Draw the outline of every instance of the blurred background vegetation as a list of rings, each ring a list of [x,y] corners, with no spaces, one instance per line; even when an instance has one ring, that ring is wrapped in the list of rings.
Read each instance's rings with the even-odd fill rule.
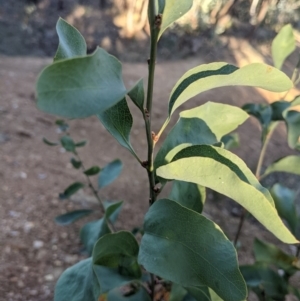
[[[0,53],[7,55],[53,56],[57,46],[57,40],[55,25],[59,15],[79,29],[87,40],[89,52],[93,51],[98,44],[123,60],[132,61],[144,60],[147,55],[148,40],[147,13],[147,6],[148,0],[1,0],[0,5]],[[300,0],[194,0],[194,5],[192,10],[169,30],[160,43],[160,57],[164,59],[180,58],[195,54],[204,46],[215,46],[225,37],[231,36],[248,39],[253,43],[268,43],[285,23],[291,23],[295,29],[300,29]]]

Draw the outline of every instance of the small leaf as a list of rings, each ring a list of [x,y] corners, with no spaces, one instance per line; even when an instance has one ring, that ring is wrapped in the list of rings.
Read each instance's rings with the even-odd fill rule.
[[[263,128],[264,128],[268,127],[272,119],[272,110],[270,105],[268,104],[254,104],[250,103],[245,105],[241,108],[244,110],[249,114],[257,118],[258,120],[261,124]]]
[[[292,106],[283,112],[283,116],[286,122],[288,131],[288,143],[291,148],[300,150],[300,105],[296,106]]]
[[[207,286],[201,285],[200,285],[196,287],[185,287],[189,293],[189,295],[193,296],[195,299],[192,300],[199,301],[215,301],[211,298],[210,294],[210,290]],[[218,299],[221,300],[223,299]]]
[[[250,64],[241,68],[225,63],[212,63],[201,65],[188,71],[181,77],[172,90],[169,102],[169,115],[171,116],[177,108],[191,98],[203,92],[214,88],[228,86],[249,86],[262,88],[274,92],[281,92],[286,91],[292,88],[293,84],[289,78],[282,72],[277,69],[267,65],[259,63]]]
[[[286,101],[275,101],[270,105],[272,109],[272,120],[277,121],[282,121],[284,120],[283,113],[289,106],[290,108],[291,103]]]
[[[127,93],[128,95],[134,103],[141,111],[143,114],[144,112],[144,101],[145,97],[144,92],[143,79],[142,79],[138,81],[131,90]]]
[[[180,285],[173,282],[170,294],[169,301],[183,301],[185,296],[188,294],[187,290]]]
[[[89,176],[97,175],[100,171],[101,170],[98,166],[94,166],[84,171],[84,175],[85,174]]]
[[[193,4],[193,0],[186,0],[182,1],[174,0],[163,0],[164,4],[165,5],[160,5],[159,10],[159,11],[162,15],[162,23],[160,27],[159,36],[158,38],[160,38],[164,31],[172,24],[177,20],[180,18],[190,10]]]
[[[45,138],[43,138],[43,142],[48,145],[51,146],[57,146],[58,144],[59,143],[53,142],[52,142],[48,140]]]
[[[140,279],[142,275],[141,269],[137,262],[137,257],[139,250],[139,246],[134,236],[129,232],[123,231],[115,233],[111,233],[101,237],[95,245],[92,256],[94,265],[100,266],[105,268],[106,272],[108,268],[112,273],[116,273],[122,276],[128,278],[126,279],[136,280]],[[112,288],[110,283],[108,286],[103,284],[104,279],[99,277],[102,274],[100,270],[97,276],[99,280],[101,288],[102,293],[104,293]]]
[[[76,148],[83,147],[86,145],[87,141],[83,140],[84,141],[81,141],[75,144],[75,146]]]
[[[64,192],[59,195],[60,199],[62,199],[62,200],[70,198],[71,196],[84,187],[84,184],[80,182],[76,182],[72,184],[64,191]]]
[[[254,241],[253,249],[256,262],[266,263],[269,264],[274,265],[279,268],[282,269],[287,272],[291,275],[297,271],[293,265],[293,263],[298,259],[295,257],[287,254],[275,246],[275,245],[264,242],[256,238]]]
[[[145,217],[144,227],[145,231],[140,246],[139,261],[149,273],[153,273],[165,279],[179,284],[183,286],[197,286],[200,284],[207,285],[213,289],[226,301],[240,301],[246,298],[247,292],[244,281],[239,271],[236,252],[232,244],[217,225],[203,216],[182,206],[175,202],[167,199],[163,199],[155,202],[150,208]]]
[[[239,136],[238,133],[232,133],[234,134],[229,134],[222,137],[221,142],[224,143],[224,148],[228,150],[236,148],[240,146]]]
[[[81,167],[82,163],[81,161],[77,161],[77,160],[73,158],[72,157],[70,161],[72,165],[75,169],[79,169]]]
[[[265,296],[263,300],[267,300],[265,298],[274,298],[276,300],[284,300],[287,293],[288,293],[287,288],[287,284],[282,277],[281,277],[275,272],[271,269],[264,265],[256,263],[255,265],[241,266],[240,268],[244,278],[247,284],[256,294],[261,296]]]
[[[65,214],[57,216],[55,219],[55,222],[60,225],[68,225],[78,220],[79,219],[84,217],[92,213],[94,211],[92,210],[74,210],[76,211],[69,212]]]
[[[104,126],[107,130],[122,146],[126,148],[136,157],[137,157],[133,148],[130,141],[130,134],[133,122],[132,116],[128,107],[126,99],[124,98],[119,102],[111,108],[97,115],[99,119]]]
[[[83,260],[71,267],[65,270],[59,279],[55,287],[54,301],[85,301],[90,300],[97,301],[101,293],[100,288],[97,277],[95,275],[93,270],[92,259],[88,257],[88,259]]]
[[[100,172],[98,180],[98,186],[100,189],[110,184],[115,180],[117,179],[120,174],[122,170],[123,165],[121,161],[118,159],[115,160],[105,166]]]
[[[59,45],[55,56],[54,61],[70,58],[78,56],[82,56],[86,55],[87,49],[86,43],[83,37],[78,30],[69,24],[60,17],[56,26],[56,30],[59,37]]]
[[[187,181],[210,188],[231,198],[247,209],[260,222],[270,231],[282,241],[288,243],[296,243],[298,242],[282,222],[276,211],[273,200],[268,190],[260,185],[258,181],[242,160],[235,155],[224,149],[205,145],[187,147],[182,150],[174,157],[172,162],[164,166],[160,167],[157,171],[158,176],[166,179],[173,180]]]
[[[187,208],[197,212],[200,213],[202,212],[205,201],[206,195],[206,191],[205,187],[192,183],[181,181],[173,181],[172,185],[172,189],[168,198],[177,202],[183,206]]]
[[[269,174],[275,172],[282,172],[291,173],[296,175],[300,175],[300,156],[291,155],[280,159],[269,165],[262,176],[263,177],[264,177]]]
[[[101,48],[97,48],[97,50],[91,55],[58,61],[47,67],[41,73],[37,82],[37,97],[38,101],[37,105],[39,109],[48,113],[68,118],[82,118],[91,116],[103,112],[117,103],[125,96],[126,90],[123,82],[121,76],[122,71],[120,62]]]
[[[55,124],[58,125],[59,129],[63,132],[65,132],[69,129],[69,125],[63,120],[60,119],[56,120]]]
[[[296,43],[293,32],[293,28],[292,28],[291,24],[286,24],[288,25],[283,26],[277,35],[274,39],[272,43],[272,58],[273,56],[274,66],[280,70],[285,60],[296,48]]]
[[[121,210],[122,202],[110,203],[112,202],[104,202],[105,210],[106,208],[105,216],[98,220],[90,222],[86,224],[81,228],[80,233],[80,238],[82,243],[84,244],[85,248],[89,255],[91,255],[95,244],[99,238],[106,234],[111,233],[107,221],[108,217],[113,224],[115,222]]]
[[[70,152],[75,153],[76,150],[74,141],[73,140],[70,136],[62,136],[60,140],[61,144],[66,151]]]
[[[292,190],[279,184],[275,184],[271,189],[270,191],[273,197],[277,211],[281,218],[283,218],[287,223],[289,227],[293,234],[297,237],[299,237],[300,236],[296,234],[298,218],[295,203],[296,193]]]

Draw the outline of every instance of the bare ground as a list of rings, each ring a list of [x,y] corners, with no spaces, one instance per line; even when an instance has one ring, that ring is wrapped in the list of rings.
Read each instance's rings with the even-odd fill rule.
[[[55,118],[38,111],[35,106],[34,83],[39,72],[46,64],[51,63],[51,59],[0,56],[0,63],[0,230],[0,301],[50,301],[53,297],[54,284],[63,270],[84,257],[78,236],[80,227],[83,223],[100,215],[95,202],[88,191],[82,191],[75,196],[71,202],[58,200],[58,193],[62,192],[66,186],[78,179],[85,180],[69,164],[70,156],[59,148],[51,148],[42,143],[43,136],[53,141],[58,138],[57,130],[54,124]],[[124,163],[124,170],[118,180],[110,187],[103,191],[103,197],[112,200],[124,200],[124,207],[116,228],[130,229],[142,223],[144,214],[148,207],[148,190],[146,173],[125,149],[121,148],[103,128],[96,118],[90,118],[85,120],[71,121],[71,132],[76,140],[88,139],[88,146],[80,152],[86,166],[96,164],[103,166],[115,158],[120,158]],[[154,100],[154,130],[158,130],[166,117],[168,96],[177,79],[189,68],[212,60],[211,55],[205,55],[200,58],[157,64],[157,70]],[[248,102],[274,101],[279,95],[248,88],[222,88],[205,93],[183,107],[188,108],[209,100],[240,106]],[[269,48],[256,50],[249,43],[235,39],[222,41],[229,46],[216,59],[224,60],[241,66],[252,61],[269,61]],[[219,224],[232,240],[239,220],[235,213],[236,206],[217,195],[210,193],[206,214]],[[260,146],[258,122],[251,118],[240,129],[242,147],[235,152],[245,160],[251,169],[255,169]],[[238,255],[242,263],[252,262],[251,247],[253,237],[263,237],[272,242],[279,242],[255,221],[251,220],[246,222],[241,241],[242,245]],[[57,226],[53,220],[55,216],[70,210],[90,207],[96,209],[95,215],[68,227]],[[285,127],[278,128],[268,149],[267,164],[280,157],[291,153],[285,141]],[[133,144],[141,158],[145,158],[146,141],[144,133],[143,122],[137,110],[131,106],[135,121],[132,136]],[[140,78],[146,76],[147,70],[146,64],[124,64],[124,75],[127,87],[131,86]],[[281,178],[285,183],[295,187],[299,179],[289,178]],[[290,76],[296,58],[292,57],[285,68]],[[292,252],[293,247],[285,247],[287,251]]]

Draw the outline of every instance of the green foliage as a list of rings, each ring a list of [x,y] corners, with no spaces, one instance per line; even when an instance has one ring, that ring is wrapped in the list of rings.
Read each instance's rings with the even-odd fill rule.
[[[37,82],[37,107],[48,113],[74,119],[96,115],[108,132],[138,160],[148,173],[150,206],[145,218],[143,228],[139,226],[131,231],[116,231],[115,224],[123,203],[102,200],[102,189],[115,181],[121,173],[123,165],[119,158],[102,167],[95,164],[86,169],[77,149],[86,145],[86,141],[75,142],[71,137],[68,124],[63,120],[57,120],[56,124],[61,130],[60,145],[73,156],[70,163],[86,177],[86,184],[77,181],[71,185],[60,195],[60,199],[68,199],[80,189],[89,188],[98,202],[101,215],[85,224],[80,231],[80,238],[89,257],[65,271],[61,276],[55,288],[55,301],[120,301],[124,300],[154,301],[156,284],[160,281],[170,293],[169,301],[242,301],[247,299],[247,287],[255,292],[260,300],[283,300],[289,292],[299,297],[300,291],[289,284],[288,280],[300,267],[298,257],[284,252],[273,245],[256,239],[254,243],[255,264],[239,267],[235,247],[225,235],[219,226],[201,213],[205,210],[206,188],[210,188],[232,199],[241,205],[272,233],[285,243],[299,243],[300,233],[300,219],[295,204],[295,192],[277,183],[269,190],[261,185],[260,179],[274,172],[282,172],[299,175],[300,157],[294,154],[273,162],[261,175],[261,170],[267,145],[276,126],[283,121],[287,127],[287,139],[290,147],[299,150],[300,123],[299,96],[291,102],[280,100],[272,104],[246,104],[242,109],[229,105],[207,102],[196,108],[180,112],[179,120],[169,132],[154,157],[154,149],[175,110],[194,96],[214,88],[229,86],[245,86],[258,87],[277,92],[289,90],[298,79],[295,71],[292,80],[279,70],[264,64],[251,64],[241,68],[225,63],[212,63],[199,66],[185,73],[174,86],[169,99],[168,117],[158,135],[152,132],[152,100],[157,41],[165,30],[192,6],[193,0],[150,0],[148,12],[151,36],[151,53],[149,63],[149,77],[146,98],[142,79],[127,91],[123,83],[121,63],[99,47],[92,55],[86,55],[86,44],[80,32],[60,18],[57,24],[59,44],[54,63],[44,69]],[[239,157],[227,150],[238,145],[238,136],[233,131],[246,121],[250,114],[261,123],[262,147],[255,175]],[[133,119],[127,103],[127,95],[140,110],[144,119],[147,138],[147,161],[141,162],[130,141]],[[291,26],[285,26],[275,39],[272,48],[275,65],[280,68],[286,58],[294,49]],[[92,213],[98,214],[97,210],[81,209],[58,216],[55,222],[66,226]],[[157,199],[167,181],[173,181],[168,199]],[[44,138],[44,142],[51,147],[60,144]],[[140,245],[132,233],[141,234]],[[93,182],[98,174],[96,187]]]

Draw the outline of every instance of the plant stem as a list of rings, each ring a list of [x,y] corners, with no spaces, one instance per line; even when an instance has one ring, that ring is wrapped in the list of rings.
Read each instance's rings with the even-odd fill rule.
[[[155,6],[155,0],[149,0],[148,9],[149,22],[151,34],[151,41],[150,58],[148,62],[149,66],[148,73],[148,85],[147,90],[146,109],[144,115],[148,147],[147,170],[149,182],[149,196],[150,206],[154,203],[156,199],[155,184],[155,179],[153,163],[153,154],[154,142],[155,134],[153,134],[151,129],[152,107],[153,95],[154,77],[156,60],[157,50],[157,43],[159,28],[156,23]]]
[[[103,215],[105,215],[106,210],[103,202],[99,195],[97,190],[95,188],[88,175],[84,174],[87,180],[89,188],[90,188],[93,193],[95,197],[98,201]],[[86,170],[82,160],[77,152],[74,153],[77,158],[81,163],[81,169],[83,172]],[[111,231],[112,232],[116,232],[116,230],[114,226],[108,218],[107,221],[109,227]]]
[[[261,150],[259,157],[257,166],[255,174],[256,177],[259,181],[261,178],[261,170],[264,158],[266,153],[267,147],[273,134],[275,129],[277,126],[277,124],[276,124],[272,126],[271,126],[270,130],[266,136],[265,140],[263,142]],[[238,239],[240,235],[245,221],[248,214],[247,210],[243,208],[243,211],[241,215],[239,224],[238,229],[235,236],[234,241],[234,245],[236,248],[238,240]]]

